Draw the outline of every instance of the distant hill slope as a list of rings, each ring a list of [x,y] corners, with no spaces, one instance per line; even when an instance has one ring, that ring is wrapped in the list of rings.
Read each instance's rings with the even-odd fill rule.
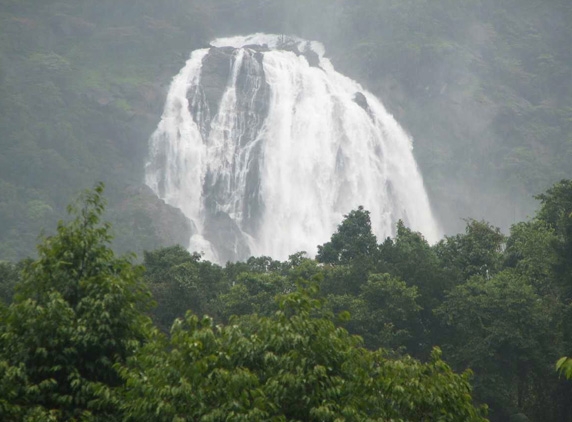
[[[337,68],[372,89],[414,137],[416,155],[435,209],[449,233],[463,229],[462,217],[486,218],[503,227],[533,212],[532,194],[541,192],[554,181],[572,174],[572,27],[572,4],[563,0],[452,1],[438,0],[430,2],[323,0],[308,1],[224,0],[214,2],[206,0],[139,0],[130,2],[59,0],[5,0],[0,3],[0,259],[17,259],[33,253],[37,231],[59,217],[70,196],[100,180],[107,182],[112,214],[119,216],[117,247],[138,250],[172,242],[163,230],[140,225],[121,208],[141,183],[149,136],[158,121],[169,81],[185,61],[190,51],[216,36],[260,31],[295,34],[324,42]],[[160,219],[149,205],[132,205],[152,220]]]

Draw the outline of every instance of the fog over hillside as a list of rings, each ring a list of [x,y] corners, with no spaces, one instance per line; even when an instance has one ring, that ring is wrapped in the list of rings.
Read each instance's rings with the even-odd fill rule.
[[[195,48],[205,47],[213,38],[258,32],[292,35],[323,42],[336,69],[354,79],[378,97],[413,139],[414,151],[436,217],[448,235],[462,231],[465,218],[485,219],[506,231],[512,223],[534,213],[534,196],[561,178],[570,177],[572,152],[572,53],[570,49],[572,10],[567,1],[446,1],[422,2],[325,0],[301,1],[228,0],[213,2],[204,0],[156,2],[141,0],[123,3],[52,0],[41,2],[4,0],[0,5],[0,235],[0,258],[18,258],[32,253],[36,232],[61,216],[64,205],[73,194],[99,180],[107,182],[117,234],[116,245],[120,250],[149,248],[185,237],[190,228],[172,231],[169,226],[188,226],[175,209],[161,208],[151,193],[142,186],[144,166],[148,158],[148,139],[158,124],[171,80]]]

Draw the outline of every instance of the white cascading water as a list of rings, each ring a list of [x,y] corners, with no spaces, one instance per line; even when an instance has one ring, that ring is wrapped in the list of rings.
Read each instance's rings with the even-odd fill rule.
[[[413,156],[411,140],[378,100],[354,81],[336,72],[328,59],[321,44],[290,37],[262,34],[219,39],[211,42],[211,47],[194,51],[184,67],[172,82],[161,121],[150,141],[150,159],[146,169],[146,183],[169,204],[179,208],[195,224],[189,250],[204,252],[207,259],[218,261],[244,259],[251,255],[267,255],[277,259],[285,259],[291,254],[302,250],[315,255],[318,245],[328,241],[345,214],[361,205],[370,212],[373,231],[380,240],[394,234],[396,222],[401,219],[411,228],[422,233],[431,243],[439,238],[440,232],[432,213],[420,173]]]

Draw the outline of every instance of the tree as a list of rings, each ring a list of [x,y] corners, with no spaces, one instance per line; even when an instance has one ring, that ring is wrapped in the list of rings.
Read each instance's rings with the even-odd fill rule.
[[[549,227],[553,229],[557,239],[554,243],[554,247],[557,253],[557,261],[554,266],[554,270],[561,283],[565,289],[568,297],[572,297],[572,180],[563,180],[554,185],[544,193],[535,197],[541,202],[541,207],[537,214],[537,219],[546,223]]]
[[[421,234],[413,231],[405,226],[401,220],[397,222],[397,233],[394,239],[388,238],[379,247],[380,251],[377,266],[378,271],[388,272],[402,279],[410,286],[417,286],[427,304],[433,305],[442,299],[444,291],[451,287],[440,267],[440,262],[438,256]]]
[[[560,335],[558,328],[559,317],[562,307],[549,297],[539,295],[526,279],[513,270],[506,270],[489,279],[477,275],[452,290],[436,312],[446,326],[451,327],[447,343],[443,345],[447,358],[457,369],[469,367],[478,375],[475,390],[477,397],[490,405],[496,421],[508,420],[511,414],[523,412],[532,417],[545,417],[556,411],[549,398],[556,384],[552,366],[546,363],[555,360],[558,355],[557,343]]]
[[[112,390],[124,383],[113,365],[125,362],[147,339],[151,320],[142,313],[150,304],[150,295],[142,282],[142,268],[133,265],[129,258],[117,258],[110,248],[109,224],[99,221],[104,210],[103,185],[97,184],[94,190],[85,192],[77,205],[70,206],[68,211],[74,218],[67,223],[59,222],[56,235],[44,239],[38,247],[39,258],[25,266],[13,303],[0,313],[0,419],[5,420],[120,420],[118,405]]]
[[[435,246],[435,250],[445,271],[449,272],[451,277],[458,283],[465,281],[474,275],[480,275],[487,278],[492,276],[501,269],[503,245],[506,239],[499,229],[486,222],[469,219],[466,226],[465,233],[445,238]]]
[[[327,297],[327,304],[334,310],[339,312],[347,309],[351,314],[352,318],[348,321],[346,326],[350,332],[362,336],[366,347],[371,350],[375,350],[381,347],[393,350],[399,350],[409,345],[413,335],[419,331],[418,327],[420,306],[418,304],[419,295],[416,287],[408,287],[405,282],[388,274],[371,274],[365,284],[361,286],[361,292],[359,296],[344,295],[340,296],[332,295]]]
[[[336,327],[329,318],[312,317],[323,304],[316,298],[317,288],[312,285],[279,298],[280,310],[270,317],[250,316],[233,319],[227,326],[215,325],[210,318],[198,318],[190,313],[173,325],[170,338],[163,337],[145,346],[121,371],[127,382],[123,403],[128,420],[180,421],[209,420],[333,421],[337,420],[358,421],[397,420],[484,421],[484,409],[472,405],[468,372],[458,376],[441,360],[439,350],[434,350],[430,362],[423,364],[410,358],[388,360],[382,351],[372,352],[360,347],[361,340]]]
[[[222,293],[223,271],[221,267],[208,261],[201,261],[201,254],[195,253],[191,254],[181,246],[177,245],[144,253],[144,264],[146,269],[145,278],[158,305],[153,312],[153,319],[160,329],[167,332],[175,319],[184,316],[186,311],[190,309],[199,314],[205,313],[209,306],[209,302],[213,300]]]
[[[511,232],[506,244],[506,249],[504,253],[504,265],[509,268],[513,268],[541,293],[557,297],[561,294],[554,270],[558,257],[556,248],[557,238],[553,229],[546,222],[537,219],[527,222],[517,223],[511,227]]]
[[[337,232],[333,234],[330,241],[318,247],[317,261],[328,264],[351,264],[355,259],[372,257],[376,253],[377,247],[377,241],[375,235],[372,233],[371,222],[369,215],[370,213],[361,206],[357,210],[353,210],[349,214],[344,216],[344,219],[338,227]]]
[[[152,251],[145,251],[144,256],[145,276],[148,282],[152,284],[160,284],[170,278],[170,274],[169,272],[173,267],[190,262],[198,262],[200,259],[200,254],[196,253],[190,254],[186,249],[179,245],[162,248]]]
[[[366,282],[369,273],[373,267],[378,250],[377,240],[372,231],[369,213],[360,206],[357,210],[351,211],[338,227],[337,231],[332,235],[331,240],[323,245],[318,246],[318,252],[315,259],[320,263],[329,264],[332,268],[327,270],[323,286],[324,290],[329,293],[344,294],[349,293],[355,295],[359,294],[359,287]]]
[[[233,281],[233,285],[228,292],[220,295],[217,300],[218,304],[217,311],[224,321],[228,321],[231,316],[251,314],[270,315],[276,310],[276,305],[274,299],[278,294],[282,294],[293,289],[293,284],[288,281],[286,277],[282,276],[277,273],[255,273],[243,272]]]
[[[388,273],[404,281],[409,288],[413,287],[417,289],[418,295],[416,302],[421,309],[416,317],[409,326],[409,333],[412,341],[407,343],[407,352],[419,358],[426,358],[430,352],[432,345],[441,343],[436,328],[439,324],[432,310],[441,303],[444,297],[445,291],[452,287],[454,281],[448,272],[441,269],[441,263],[435,249],[431,247],[421,234],[413,231],[405,226],[402,221],[398,221],[395,239],[387,238],[379,247],[379,255],[376,264],[376,271]]]
[[[548,225],[554,233],[551,245],[556,255],[555,259],[551,261],[554,278],[558,283],[565,299],[569,304],[572,297],[572,180],[561,180],[544,193],[535,197],[542,203],[536,217],[539,221]],[[563,320],[562,324],[565,338],[568,342],[567,354],[571,346],[570,341],[572,337],[572,312],[569,305],[566,312],[563,313]],[[557,364],[559,372],[569,378],[572,373],[572,364],[569,358],[561,358]]]
[[[564,179],[554,185],[545,192],[534,197],[541,202],[541,207],[537,214],[537,218],[545,222],[551,227],[556,230],[559,235],[565,236],[569,225],[572,212],[572,180],[566,180]]]

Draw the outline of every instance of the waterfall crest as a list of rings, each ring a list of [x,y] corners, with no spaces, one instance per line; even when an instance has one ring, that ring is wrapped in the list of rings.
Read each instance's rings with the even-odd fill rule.
[[[146,167],[146,183],[166,202],[181,209],[194,225],[188,249],[204,252],[206,258],[217,262],[244,259],[252,255],[267,255],[277,259],[286,259],[290,254],[303,250],[315,255],[317,245],[328,241],[345,214],[361,205],[370,211],[373,231],[381,239],[394,234],[396,222],[400,219],[413,229],[421,232],[430,241],[436,241],[441,234],[432,213],[420,173],[413,156],[411,140],[379,101],[356,82],[335,71],[321,44],[296,38],[255,33],[249,36],[217,39],[207,48],[194,51],[184,67],[172,81],[161,121],[150,140],[150,159]]]

